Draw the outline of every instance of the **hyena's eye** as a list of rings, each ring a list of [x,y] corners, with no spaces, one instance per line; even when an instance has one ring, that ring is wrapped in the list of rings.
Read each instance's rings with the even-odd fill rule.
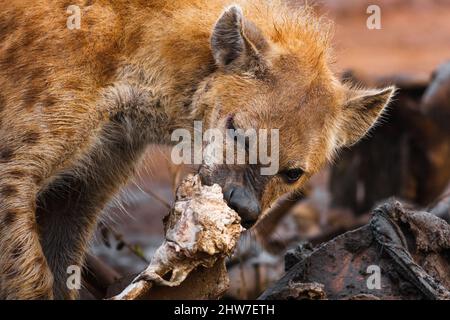
[[[226,129],[232,130],[236,130],[236,128],[234,122],[234,114],[229,114],[226,119]]]
[[[300,179],[304,172],[301,168],[295,168],[293,169],[289,169],[281,172],[282,175],[288,183],[293,183]]]

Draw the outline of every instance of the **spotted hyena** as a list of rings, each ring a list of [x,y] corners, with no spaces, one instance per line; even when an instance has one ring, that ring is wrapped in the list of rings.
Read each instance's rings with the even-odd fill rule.
[[[204,121],[204,128],[255,128],[280,129],[279,170],[275,175],[261,175],[257,165],[238,166],[216,165],[200,172],[205,183],[219,183],[229,204],[239,212],[245,224],[250,225],[280,195],[302,187],[308,179],[342,147],[354,144],[374,125],[392,96],[394,89],[366,90],[352,88],[340,82],[331,70],[330,23],[314,16],[308,7],[290,8],[283,1],[171,0],[87,1],[69,0],[2,0],[0,20],[0,298],[74,298],[77,293],[66,288],[66,270],[69,265],[80,265],[102,208],[132,174],[146,146],[150,143],[170,144],[172,130],[191,127],[194,120]],[[80,7],[80,28],[67,28],[67,8],[70,4]]]

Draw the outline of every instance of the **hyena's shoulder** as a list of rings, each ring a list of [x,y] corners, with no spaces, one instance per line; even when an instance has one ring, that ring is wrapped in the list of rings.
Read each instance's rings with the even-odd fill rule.
[[[0,82],[2,101],[17,111],[32,109],[38,104],[50,108],[60,100],[101,87],[112,81],[120,58],[119,44],[121,32],[120,18],[111,6],[102,4],[98,1],[67,1],[53,0],[43,1],[14,0],[5,1],[0,12]],[[80,23],[77,27],[75,15],[80,15]],[[3,112],[7,108],[3,105]]]
[[[20,150],[24,151],[34,146],[39,153],[39,145],[51,144],[53,141],[74,139],[85,140],[83,131],[87,123],[93,126],[95,121],[93,110],[103,88],[113,83],[122,55],[120,51],[121,23],[120,17],[111,6],[101,1],[94,1],[90,4],[84,1],[41,0],[37,1],[21,0],[6,1],[1,0],[0,23],[0,174],[4,167],[3,163],[15,159],[14,155],[6,158],[5,154],[17,155]],[[79,5],[81,17],[80,28],[68,28],[68,19],[77,12],[68,8],[72,4]]]

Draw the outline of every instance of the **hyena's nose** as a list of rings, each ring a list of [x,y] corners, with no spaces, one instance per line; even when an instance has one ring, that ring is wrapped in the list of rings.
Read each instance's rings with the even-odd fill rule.
[[[260,213],[260,209],[259,202],[256,198],[255,195],[246,188],[241,186],[230,186],[224,190],[224,198],[227,202],[228,206],[237,212],[241,218],[241,222],[242,226],[246,228],[250,228],[257,220]]]

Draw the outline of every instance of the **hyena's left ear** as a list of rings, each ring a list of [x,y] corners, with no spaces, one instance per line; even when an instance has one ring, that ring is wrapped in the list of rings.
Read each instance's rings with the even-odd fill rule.
[[[254,24],[249,21],[245,20],[241,8],[236,5],[232,5],[225,10],[217,21],[213,29],[211,37],[211,47],[214,59],[217,65],[224,68],[236,66],[241,67],[253,67],[261,62],[260,52],[267,47],[267,43],[259,29]]]
[[[381,90],[359,90],[344,104],[343,109],[339,123],[339,146],[351,146],[361,139],[377,121],[395,93],[395,87],[389,87]]]

